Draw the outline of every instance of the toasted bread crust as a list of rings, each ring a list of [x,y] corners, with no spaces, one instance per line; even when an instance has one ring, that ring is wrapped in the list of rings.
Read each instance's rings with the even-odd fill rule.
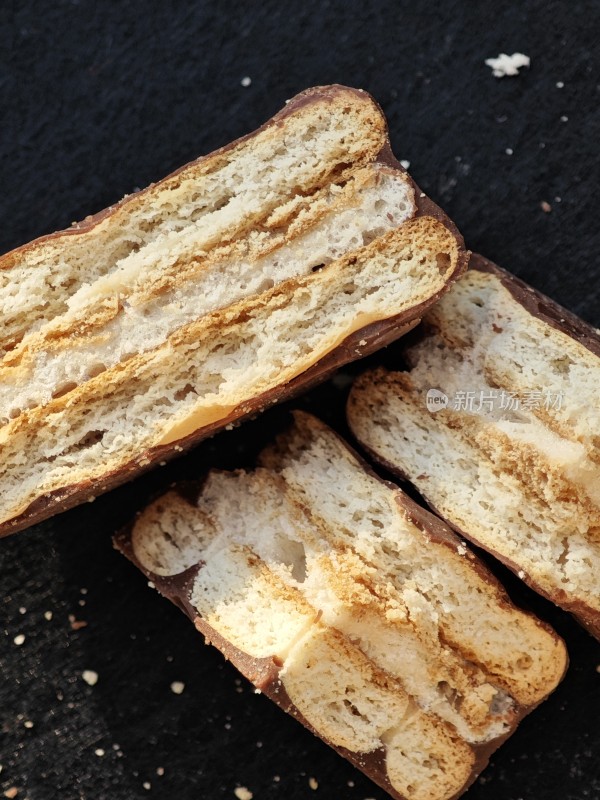
[[[382,369],[359,377],[348,401],[348,417],[351,428],[367,452],[393,473],[412,482],[434,510],[462,535],[493,554],[538,593],[568,611],[594,636],[600,639],[600,612],[597,576],[592,565],[584,569],[585,562],[598,557],[600,463],[593,406],[587,402],[596,374],[600,375],[600,337],[599,332],[544,295],[477,254],[470,261],[471,273],[492,276],[509,293],[520,330],[526,330],[524,311],[532,321],[526,336],[539,338],[539,351],[535,356],[548,372],[533,363],[533,350],[518,354],[520,368],[538,394],[549,386],[557,393],[566,387],[560,371],[575,362],[578,376],[569,386],[565,412],[540,405],[527,412],[525,421],[531,430],[525,437],[507,421],[496,426],[486,416],[443,411],[431,415],[426,408],[421,374],[426,374],[432,387],[440,377],[431,355],[438,346],[460,354],[461,363],[485,364],[485,373],[497,392],[511,388],[518,393],[521,384],[508,386],[518,374],[510,368],[513,354],[506,351],[504,361],[492,336],[508,335],[513,323],[508,304],[503,300],[501,317],[487,307],[483,290],[472,295],[490,317],[490,341],[484,346],[485,362],[477,352],[481,346],[478,328],[440,306],[424,317],[422,333],[405,352],[413,372],[391,374]],[[456,500],[451,473],[446,477],[447,491],[436,479],[433,483],[425,468],[417,470],[410,443],[404,447],[404,457],[387,447],[383,437],[369,432],[378,416],[386,414],[387,397],[394,401],[429,431],[427,443],[420,446],[432,458],[442,457],[453,440],[455,449],[453,457],[481,465],[492,480],[492,473],[501,474],[508,489],[532,515],[527,543],[523,538],[520,550],[506,540],[514,525],[506,518],[504,536],[490,535],[490,518],[479,518],[466,498],[463,506]],[[535,548],[551,535],[563,539],[553,568],[548,556],[538,555],[537,564],[525,554],[525,548]],[[569,573],[567,568],[575,550],[582,553],[580,571]],[[469,385],[470,366],[460,380],[464,389],[481,388],[486,383]],[[551,373],[552,359],[548,343],[554,341],[556,375]],[[503,512],[492,503],[496,520],[503,520]],[[392,426],[387,438],[405,435]],[[420,363],[428,364],[429,373],[417,372]],[[455,367],[448,365],[445,374],[450,375]],[[583,407],[567,410],[573,402]],[[463,310],[468,304],[458,300]]]
[[[15,505],[0,524],[0,536],[19,530],[97,495],[127,480],[156,463],[173,457],[221,429],[301,391],[322,380],[342,364],[367,354],[388,343],[414,326],[425,311],[466,268],[467,255],[462,239],[451,222],[414,184],[390,153],[385,119],[376,103],[361,91],[335,86],[310,90],[295,98],[277,115],[256,132],[178,170],[166,179],[90,218],[72,229],[45,237],[8,254],[0,265],[8,272],[21,259],[41,255],[49,244],[60,248],[80,236],[85,236],[132,214],[136,209],[150,207],[160,195],[180,185],[194,170],[209,172],[244,148],[253,146],[259,135],[276,141],[279,129],[296,114],[343,101],[364,108],[363,115],[372,134],[363,151],[355,154],[356,163],[347,169],[349,176],[366,164],[377,166],[388,173],[402,175],[414,198],[414,218],[417,246],[420,240],[419,224],[432,231],[438,226],[436,235],[448,250],[450,261],[437,288],[424,294],[399,312],[371,313],[355,320],[335,342],[288,374],[278,385],[271,385],[239,398],[228,398],[220,408],[201,418],[172,426],[171,432],[155,439],[149,446],[141,446],[137,454],[109,464],[104,471],[93,470],[86,475],[73,468],[71,480],[65,479],[62,484],[45,487],[41,481],[37,497],[26,499]],[[63,394],[45,405],[25,411],[3,429],[4,449],[21,434],[46,436],[44,425],[49,415],[70,415],[84,404],[91,393],[113,392],[115,377],[133,375],[142,363],[150,363],[161,347],[143,356],[137,356],[124,364],[118,364],[79,386],[66,386]],[[74,327],[58,325],[54,333],[49,330],[44,347],[59,353],[75,341],[73,333],[84,343],[102,330],[95,326],[115,313],[105,305],[96,318],[83,319]],[[43,331],[31,335],[31,345],[24,343],[5,357],[8,380],[17,380],[20,368],[37,352]],[[239,302],[238,319],[242,320],[257,304],[253,297]],[[221,314],[214,325],[235,324],[229,307],[210,315]],[[167,275],[164,283],[150,288],[148,294],[163,292],[169,280]],[[277,287],[260,296],[259,305],[281,290]],[[183,342],[181,329],[172,334],[172,342]],[[288,292],[293,292],[299,284],[296,280],[286,283]],[[311,281],[319,282],[317,273]]]

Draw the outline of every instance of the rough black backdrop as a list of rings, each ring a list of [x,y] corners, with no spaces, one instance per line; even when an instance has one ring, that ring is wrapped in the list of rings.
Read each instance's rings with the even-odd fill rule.
[[[0,252],[94,212],[187,161],[255,128],[298,91],[315,84],[341,82],[370,90],[387,112],[395,154],[410,161],[413,176],[459,225],[469,245],[512,270],[594,324],[600,324],[599,228],[592,199],[598,186],[600,5],[596,2],[340,2],[264,3],[140,2],[23,2],[0,5]],[[257,447],[285,417],[284,408],[204,445],[186,457],[96,501],[0,543],[0,788],[10,797],[44,800],[54,797],[123,800],[140,797],[233,798],[236,786],[248,786],[257,800],[314,798],[384,798],[384,794],[251,688],[202,641],[182,615],[148,588],[140,575],[111,549],[111,535],[149,495],[179,478],[192,477],[205,465],[235,466],[250,462]],[[471,800],[596,800],[600,799],[599,647],[569,619],[507,577],[513,596],[553,622],[567,641],[573,662],[568,677],[550,701],[525,722],[469,793]],[[299,402],[333,421],[340,419],[344,392],[328,384]],[[501,52],[529,54],[532,66],[515,78],[496,79],[483,61]],[[99,682],[91,688],[80,677],[86,668],[98,672]],[[169,690],[172,680],[186,683],[181,696]]]

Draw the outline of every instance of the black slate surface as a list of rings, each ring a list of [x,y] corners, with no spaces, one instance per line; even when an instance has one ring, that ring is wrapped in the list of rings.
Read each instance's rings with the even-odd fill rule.
[[[470,247],[506,266],[595,325],[600,325],[599,229],[593,200],[598,186],[600,4],[596,2],[329,2],[277,3],[23,2],[0,6],[0,252],[83,217],[190,160],[258,126],[296,92],[318,83],[341,82],[370,90],[388,113],[396,156],[410,161],[413,176],[459,225]],[[200,637],[181,613],[156,595],[128,562],[111,549],[111,536],[149,496],[209,465],[236,466],[251,462],[254,451],[286,417],[284,408],[212,440],[182,459],[108,495],[0,543],[0,789],[10,797],[44,800],[51,798],[233,798],[235,786],[247,786],[256,800],[320,798],[381,799],[386,795],[251,688]],[[567,678],[552,698],[524,723],[468,794],[470,800],[592,800],[600,798],[599,646],[571,620],[500,571],[515,598],[553,623],[566,640],[573,660]],[[299,402],[339,425],[344,393],[329,383]],[[533,63],[516,78],[495,79],[483,59],[516,50],[529,54]],[[99,673],[98,685],[90,688],[80,677],[85,668]],[[181,696],[169,690],[174,680],[186,683]]]

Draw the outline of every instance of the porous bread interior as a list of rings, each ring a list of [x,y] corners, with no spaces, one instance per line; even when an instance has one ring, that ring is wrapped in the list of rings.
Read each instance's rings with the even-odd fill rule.
[[[459,252],[456,240],[443,224],[428,216],[413,219],[307,277],[286,282],[257,298],[246,300],[193,322],[172,334],[162,346],[103,372],[63,397],[22,414],[0,430],[0,441],[4,479],[0,518],[6,520],[21,514],[34,499],[58,489],[102,477],[126,466],[134,458],[143,464],[148,449],[161,445],[172,444],[203,427],[244,413],[244,403],[293,379],[337,347],[353,332],[372,322],[401,314],[418,316],[417,307],[443,290],[458,264]],[[360,353],[360,343],[355,352],[342,355],[348,361]]]
[[[153,247],[153,259],[140,267],[136,281],[143,288],[116,304],[112,296],[107,303],[62,314],[24,339],[0,364],[0,420],[6,422],[17,417],[24,410],[47,404],[53,397],[63,395],[93,377],[138,353],[146,352],[159,346],[177,329],[213,311],[265,291],[291,278],[307,274],[370,242],[414,216],[414,191],[404,173],[378,165],[369,165],[354,172],[343,184],[331,183],[287,224],[272,230],[254,231],[247,237],[223,246],[200,260],[196,252],[189,263],[184,263],[167,249],[164,255],[165,261],[177,263],[177,278],[164,277],[165,268]],[[157,273],[160,277],[159,287],[151,283]]]
[[[580,343],[533,316],[518,303],[496,275],[473,271],[467,273],[426,317],[431,330],[425,339],[407,352],[413,369],[407,375],[376,371],[362,375],[351,392],[347,415],[355,435],[381,458],[400,469],[443,516],[483,546],[515,564],[518,570],[559,604],[581,603],[600,612],[600,455],[598,432],[600,428],[600,360]],[[493,390],[527,397],[533,391],[533,400],[516,410],[483,407],[452,409],[452,402],[459,392],[488,393]],[[442,411],[430,414],[425,403],[428,388],[441,389],[450,399],[451,404]],[[562,402],[551,401],[562,394]]]
[[[131,277],[130,263],[154,259],[157,250],[205,246],[243,233],[296,196],[310,194],[329,178],[341,172],[350,164],[356,166],[372,161],[386,141],[386,123],[380,111],[368,95],[338,87],[331,91],[315,91],[290,113],[284,112],[255,135],[191,164],[174,175],[121,203],[100,219],[83,223],[54,237],[45,237],[0,259],[0,303],[1,345],[11,347],[26,333],[66,310],[71,297],[81,291],[73,305],[87,304],[87,299],[97,300],[100,287],[93,284],[108,275],[103,291],[114,296],[117,285]]]
[[[550,692],[561,678],[565,662],[564,646],[531,616],[516,609],[460,541],[453,548],[434,540],[416,526],[398,504],[399,490],[391,490],[377,478],[368,474],[340,440],[314,419],[282,437],[280,445],[267,450],[261,458],[262,463],[278,472],[324,530],[335,531],[335,546],[340,550],[350,547],[366,566],[364,573],[374,592],[387,599],[394,620],[415,621],[426,626],[429,645],[438,642],[434,651],[439,658],[441,644],[453,649],[458,657],[473,662],[522,705],[534,705]],[[474,700],[460,697],[461,686],[451,685],[449,689],[458,705],[464,702],[468,714]],[[490,704],[502,712],[507,708],[501,697],[490,696]],[[507,648],[507,630],[510,634],[511,647]]]
[[[394,788],[407,798],[449,797],[461,789],[475,760],[471,745],[508,733],[514,725],[515,703],[538,703],[558,682],[566,665],[563,643],[515,607],[481,576],[469,553],[457,540],[452,548],[432,541],[401,511],[396,491],[370,475],[331,431],[309,415],[297,414],[295,427],[261,458],[267,466],[251,472],[210,472],[194,505],[172,492],[148,507],[135,524],[131,541],[134,554],[149,575],[175,575],[201,562],[189,599],[206,623],[237,648],[255,658],[275,657],[283,664],[280,676],[289,697],[317,732],[332,743],[355,752],[371,752],[385,746],[387,774]],[[447,640],[448,620],[478,628],[479,639],[469,631],[451,645]],[[498,680],[498,660],[502,660],[507,674]],[[473,610],[463,610],[475,598]]]
[[[422,708],[408,692],[401,678],[403,670],[399,663],[395,674],[382,668],[372,654],[363,652],[362,643],[346,633],[340,613],[336,614],[339,626],[329,622],[327,605],[347,602],[347,616],[361,618],[361,604],[329,580],[330,599],[326,600],[327,584],[321,586],[320,562],[335,558],[335,551],[280,478],[264,469],[252,473],[211,473],[196,507],[174,494],[163,497],[146,510],[135,526],[131,542],[137,558],[150,573],[173,574],[202,561],[189,598],[205,622],[234,646],[256,658],[275,657],[282,663],[280,677],[286,692],[301,714],[325,740],[358,754],[384,750],[388,776],[395,790],[411,800],[452,797],[467,782],[474,760],[474,752],[434,710]],[[398,661],[403,653],[401,634],[394,639],[394,623],[385,619],[385,610],[378,609]],[[487,735],[506,733],[502,720],[510,715],[505,707],[494,730],[486,730]],[[346,575],[360,591],[360,571]],[[441,692],[438,703],[449,705]]]

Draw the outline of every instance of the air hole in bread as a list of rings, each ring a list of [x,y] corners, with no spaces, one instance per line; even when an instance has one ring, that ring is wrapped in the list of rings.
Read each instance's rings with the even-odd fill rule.
[[[68,393],[76,389],[78,384],[74,382],[67,382],[58,386],[56,390],[52,396],[54,399],[62,397]]]
[[[451,259],[447,253],[438,253],[436,256],[436,263],[439,271],[441,275],[444,275],[449,269],[451,265]]]

